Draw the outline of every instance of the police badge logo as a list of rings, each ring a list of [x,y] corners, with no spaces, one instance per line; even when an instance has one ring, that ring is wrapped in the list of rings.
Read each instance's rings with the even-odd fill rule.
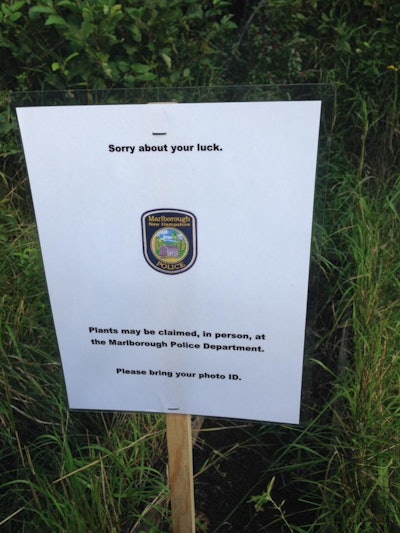
[[[145,212],[141,217],[142,227],[143,253],[148,264],[154,269],[165,274],[177,274],[185,272],[192,267],[196,260],[197,256],[197,223],[195,215],[187,211],[172,209],[159,209]]]

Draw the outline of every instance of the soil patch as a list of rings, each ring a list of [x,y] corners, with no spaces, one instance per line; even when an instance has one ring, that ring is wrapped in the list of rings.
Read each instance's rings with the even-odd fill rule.
[[[232,421],[206,418],[194,449],[195,494],[196,516],[199,523],[198,532],[221,533],[254,533],[258,532],[279,533],[288,531],[281,518],[279,512],[270,504],[266,504],[261,511],[257,512],[251,498],[265,492],[272,477],[276,475],[273,493],[274,502],[280,504],[284,501],[284,511],[286,516],[291,516],[291,523],[299,522],[293,518],[297,514],[301,523],[312,523],[312,513],[304,508],[292,480],[286,479],[283,473],[277,474],[269,469],[273,456],[282,445],[282,431],[277,427],[276,432],[272,426],[244,421]]]

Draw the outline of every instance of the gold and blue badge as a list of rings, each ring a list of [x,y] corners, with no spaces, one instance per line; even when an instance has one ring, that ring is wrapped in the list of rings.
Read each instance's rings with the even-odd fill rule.
[[[148,264],[154,269],[165,274],[177,274],[185,272],[192,267],[196,260],[197,256],[197,224],[195,215],[187,211],[172,209],[158,209],[145,212],[141,217],[142,225],[142,235],[144,256]]]

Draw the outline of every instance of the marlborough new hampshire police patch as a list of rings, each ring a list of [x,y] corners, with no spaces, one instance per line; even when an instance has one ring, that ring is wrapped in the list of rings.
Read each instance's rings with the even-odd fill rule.
[[[141,217],[142,227],[143,253],[148,264],[154,269],[165,274],[179,274],[184,272],[191,268],[195,262],[197,257],[197,223],[195,215],[187,211],[172,209],[158,209],[145,212]]]

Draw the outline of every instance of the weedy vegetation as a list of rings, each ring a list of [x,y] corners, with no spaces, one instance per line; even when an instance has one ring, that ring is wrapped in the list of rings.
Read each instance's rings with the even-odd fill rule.
[[[242,424],[236,445],[230,442],[231,422],[222,420],[202,432],[194,453],[202,458],[196,472],[196,488],[206,492],[210,472],[221,479],[221,493],[198,517],[198,531],[227,531],[391,533],[400,529],[400,358],[399,252],[400,202],[399,142],[400,4],[386,0],[312,1],[254,0],[245,3],[214,0],[89,1],[9,0],[0,4],[0,158],[0,294],[0,524],[2,531],[37,531],[106,532],[168,531],[170,526],[166,469],[165,429],[162,415],[68,412],[28,183],[11,106],[11,91],[77,90],[242,84],[333,83],[336,102],[331,135],[329,168],[325,169],[326,203],[324,224],[318,230],[314,259],[320,277],[317,317],[312,329],[313,347],[306,362],[312,385],[306,402],[310,416],[299,428],[265,424]],[[216,510],[224,508],[223,472],[234,471],[247,456],[258,465],[256,478],[222,516]],[[209,436],[225,434],[221,442]]]

